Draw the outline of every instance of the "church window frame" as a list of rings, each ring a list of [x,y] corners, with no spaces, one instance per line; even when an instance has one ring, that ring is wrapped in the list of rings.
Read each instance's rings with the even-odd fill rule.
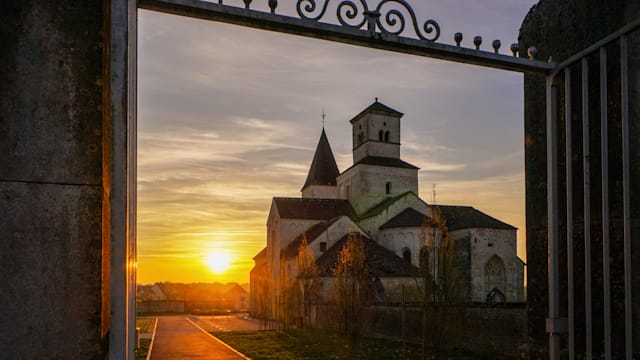
[[[495,289],[499,290],[504,294],[506,290],[507,284],[506,267],[503,259],[495,254],[489,258],[485,264],[484,269],[484,274],[485,292],[487,294]]]
[[[411,264],[412,262],[412,255],[411,250],[407,247],[406,247],[402,249],[402,257],[404,261],[406,261]]]

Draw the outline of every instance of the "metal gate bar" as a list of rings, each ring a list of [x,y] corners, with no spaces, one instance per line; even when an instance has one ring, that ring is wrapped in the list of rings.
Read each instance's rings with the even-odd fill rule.
[[[199,0],[138,0],[138,7],[142,9],[238,25],[308,37],[397,52],[506,70],[527,73],[546,74],[553,69],[554,64],[533,59],[534,50],[528,58],[526,49],[521,49],[521,57],[499,54],[500,41],[492,43],[498,46],[491,51],[480,50],[481,39],[475,48],[466,48],[459,45],[450,45],[433,41],[418,39],[380,30],[375,21],[369,21],[371,16],[385,17],[375,11],[355,12],[352,20],[363,18],[363,27],[335,24],[322,21],[315,17],[293,17],[276,13],[277,1],[271,13],[250,9],[248,5],[244,8]],[[515,43],[515,54],[519,51]],[[380,2],[387,2],[391,0],[380,0]],[[252,0],[244,3],[252,4]]]
[[[609,187],[608,142],[608,108],[607,104],[608,98],[607,85],[607,53],[606,47],[600,48],[600,97],[601,119],[601,173],[602,219],[602,240],[603,252],[602,256],[603,266],[604,319],[604,330],[605,360],[611,360],[611,315],[610,292],[610,263],[609,256],[610,252],[609,237],[610,233],[609,228],[610,223],[609,214]]]
[[[631,275],[631,229],[630,224],[631,220],[630,199],[631,201],[630,188],[630,153],[629,108],[628,67],[627,38],[624,34],[620,39],[621,81],[621,106],[622,128],[623,188],[624,247],[624,272],[625,294],[625,316],[629,321],[625,321],[625,354],[628,359],[632,359],[632,324],[630,320],[632,316]]]
[[[592,301],[591,268],[591,193],[590,188],[591,184],[590,179],[590,150],[589,143],[590,139],[589,110],[589,77],[588,60],[586,57],[581,59],[582,81],[582,96],[583,148],[583,193],[584,209],[583,213],[584,241],[585,251],[584,255],[585,263],[584,271],[585,281],[585,321],[586,335],[585,333],[586,355],[588,360],[592,360]]]
[[[559,359],[560,349],[560,337],[562,330],[560,315],[560,301],[559,297],[560,293],[559,278],[559,255],[558,228],[558,212],[557,141],[557,89],[553,82],[553,78],[548,76],[546,85],[547,109],[547,198],[548,234],[549,270],[548,274],[549,280],[549,319],[547,319],[547,331],[549,334],[550,360]]]
[[[576,359],[574,258],[573,239],[575,230],[573,204],[574,185],[572,142],[572,66],[579,63],[581,70],[582,130],[583,152],[584,250],[585,330],[585,345],[584,354],[588,360],[593,358],[593,324],[591,239],[591,161],[589,111],[589,56],[596,55],[599,62],[600,154],[602,256],[603,350],[602,356],[606,359],[622,356],[621,349],[612,349],[612,304],[610,251],[611,247],[610,190],[610,172],[620,169],[610,169],[609,123],[608,54],[607,47],[618,41],[620,46],[621,108],[622,163],[624,252],[624,357],[629,360],[633,358],[632,323],[631,203],[629,91],[628,40],[626,35],[640,29],[640,18],[558,65],[548,76],[546,81],[547,103],[547,183],[549,271],[549,317],[546,322],[549,335],[549,354],[551,359],[560,359],[560,333],[567,332],[569,359]],[[558,96],[555,81],[560,72],[564,72],[565,160],[566,190],[567,302],[567,318],[561,318],[560,299],[560,287],[558,214]]]
[[[565,145],[566,159],[565,163],[567,191],[566,192],[566,199],[567,207],[566,211],[567,221],[567,239],[566,243],[567,249],[567,263],[568,311],[569,355],[570,359],[573,360],[575,356],[574,351],[575,344],[574,321],[574,283],[573,246],[573,183],[572,156],[572,122],[567,120],[565,123]],[[572,119],[571,97],[571,68],[565,68],[565,119]]]

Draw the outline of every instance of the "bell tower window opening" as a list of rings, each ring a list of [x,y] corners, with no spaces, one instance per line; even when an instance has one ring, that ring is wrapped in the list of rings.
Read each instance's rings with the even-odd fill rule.
[[[386,131],[384,135],[384,142],[389,142],[390,136],[390,132],[388,131]]]
[[[392,186],[391,182],[387,182],[385,185],[385,192],[387,195],[391,193],[391,190]]]
[[[380,142],[384,141],[383,140],[384,133],[383,130],[380,130],[378,136]]]

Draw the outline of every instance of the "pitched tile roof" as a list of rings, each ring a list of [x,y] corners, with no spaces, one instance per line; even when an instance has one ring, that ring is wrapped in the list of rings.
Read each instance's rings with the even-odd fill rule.
[[[381,229],[404,227],[419,227],[426,223],[424,221],[430,221],[429,217],[423,214],[412,208],[407,208],[378,228]]]
[[[385,248],[361,234],[358,233],[364,243],[365,257],[365,266],[369,275],[375,277],[408,277],[414,275],[416,268],[406,261],[402,259],[389,250]],[[334,276],[334,269],[338,263],[339,253],[346,243],[349,235],[347,234],[316,260],[319,276]]]
[[[380,166],[400,168],[413,169],[419,169],[419,168],[409,163],[397,158],[378,157],[372,156],[368,156],[361,159],[343,172],[345,173],[352,168],[359,164],[373,165]]]
[[[340,199],[327,199],[305,198],[285,198],[275,197],[273,200],[277,208],[281,218],[288,219],[323,220],[328,220],[345,215],[355,220],[356,215],[354,210],[348,200]]]
[[[447,227],[451,231],[460,229],[471,228],[505,229],[506,230],[518,230],[515,227],[490,216],[470,206],[458,206],[438,205],[442,215],[446,220]]]
[[[441,212],[441,216],[445,219],[447,227],[450,231],[469,228],[477,228],[500,229],[515,230],[516,228],[492,217],[472,207],[466,206],[459,206],[437,205]],[[423,225],[425,219],[430,220],[428,217],[412,208],[407,208],[399,214],[382,225],[380,229],[403,227],[419,227]]]
[[[385,199],[376,205],[375,205],[359,216],[360,220],[375,216],[379,214],[384,210],[400,199],[410,194],[415,194],[411,191],[407,191],[399,195],[392,197],[385,198]],[[419,199],[419,197],[415,196]]]
[[[351,119],[349,123],[352,123],[367,112],[372,112],[374,111],[387,113],[401,118],[404,114],[379,102],[378,102],[377,97],[374,103],[373,103],[358,114]]]
[[[321,185],[336,186],[336,179],[339,174],[339,171],[333,154],[325,132],[323,128],[318,144],[316,148],[313,160],[311,164],[307,178],[302,189],[303,189],[311,185]]]
[[[306,235],[307,241],[308,244],[312,243],[318,236],[339,219],[338,217],[329,221],[324,221],[314,225],[299,235],[289,244],[285,248],[281,250],[281,255],[288,258],[296,256],[298,253],[299,248],[304,236]]]

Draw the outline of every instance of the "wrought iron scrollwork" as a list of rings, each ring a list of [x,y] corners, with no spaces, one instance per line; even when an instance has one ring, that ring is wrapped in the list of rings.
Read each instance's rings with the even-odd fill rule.
[[[337,4],[336,16],[341,25],[348,27],[360,29],[367,23],[372,24],[383,34],[398,35],[402,34],[405,30],[408,21],[405,15],[405,11],[408,16],[417,37],[423,40],[433,42],[439,38],[440,34],[440,26],[435,20],[431,19],[425,21],[420,28],[414,11],[408,3],[404,0],[382,0],[374,10],[370,10],[366,0],[342,0]],[[319,21],[325,16],[329,4],[332,0],[324,0],[320,9],[318,0],[297,0],[296,11],[301,18],[315,21]],[[396,7],[387,8],[389,4],[391,6],[396,5],[404,9],[404,12]],[[361,21],[356,20],[361,16]],[[369,32],[374,30],[370,27]]]
[[[422,28],[418,25],[417,18],[414,11],[408,3],[404,0],[383,0],[378,5],[376,9],[377,13],[386,15],[380,17],[376,22],[379,29],[383,33],[398,35],[404,31],[407,22],[403,13],[398,9],[392,8],[385,13],[381,12],[381,11],[385,5],[395,3],[403,7],[408,13],[416,35],[422,40],[431,41],[436,41],[440,35],[440,28],[438,23],[432,19],[426,20],[422,26]],[[397,26],[397,30],[391,30],[387,27],[394,27]],[[384,18],[384,22],[380,20]]]

